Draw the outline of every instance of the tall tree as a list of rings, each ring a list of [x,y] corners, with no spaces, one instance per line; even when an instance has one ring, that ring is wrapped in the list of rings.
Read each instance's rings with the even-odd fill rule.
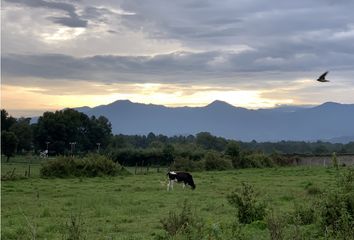
[[[19,152],[23,150],[27,151],[31,150],[33,137],[31,125],[30,127],[30,118],[19,118],[16,123],[13,124],[9,129],[9,131],[14,132],[18,139],[18,144],[17,148]]]
[[[8,131],[11,126],[16,123],[16,119],[11,116],[9,116],[8,112],[4,109],[2,109],[1,112],[1,131]]]
[[[238,168],[236,167],[240,167],[241,163],[241,157],[240,148],[239,144],[235,141],[230,141],[227,146],[226,149],[225,154],[230,157],[231,161],[232,161],[233,167]]]
[[[70,150],[70,145],[74,145],[76,151],[92,151],[96,149],[98,142],[102,148],[103,147],[107,146],[111,135],[111,125],[107,118],[103,117],[98,118],[94,117],[89,118],[88,116],[73,109],[65,109],[65,110],[53,112],[46,112],[39,119],[35,127],[35,139],[37,147],[41,149],[46,149],[46,142],[50,142],[50,151],[61,154]]]
[[[89,123],[89,126],[87,134],[88,139],[87,140],[90,147],[89,146],[90,149],[98,147],[103,148],[107,147],[111,139],[112,133],[111,134],[112,129],[111,124],[107,118],[103,116],[101,116],[97,118],[95,116],[91,116]]]
[[[224,150],[227,144],[227,140],[221,137],[216,137],[212,135],[208,132],[201,132],[196,135],[196,143],[201,146],[205,149],[211,150],[211,149],[215,150],[220,151]]]
[[[14,155],[16,151],[18,142],[18,138],[16,136],[13,132],[3,131],[1,133],[1,148],[2,152],[7,158],[7,162],[9,161],[10,157]]]

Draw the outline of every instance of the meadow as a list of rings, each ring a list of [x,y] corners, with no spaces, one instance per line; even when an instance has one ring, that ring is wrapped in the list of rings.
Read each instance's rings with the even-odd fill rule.
[[[173,191],[167,192],[165,171],[158,172],[151,168],[149,173],[126,176],[85,178],[52,178],[44,179],[39,177],[39,164],[32,165],[31,178],[11,181],[2,181],[1,188],[1,239],[67,239],[76,224],[76,230],[87,239],[157,239],[165,234],[160,220],[169,216],[170,211],[178,212],[186,199],[194,212],[204,219],[206,225],[211,227],[220,226],[228,226],[235,220],[235,209],[227,202],[227,195],[240,187],[243,181],[252,184],[257,192],[260,199],[266,202],[268,209],[273,209],[275,213],[291,214],[298,204],[308,204],[318,199],[317,195],[309,194],[308,187],[313,186],[322,191],[335,188],[335,181],[336,171],[330,168],[316,167],[292,167],[203,172],[194,172],[193,176],[197,187],[194,191],[176,184]],[[258,221],[245,226],[243,230],[247,239],[270,239],[270,235],[264,221]],[[8,164],[2,163],[2,174],[11,171],[15,165],[18,171],[23,171],[27,168],[26,164]],[[314,232],[314,225],[302,226],[302,232]]]

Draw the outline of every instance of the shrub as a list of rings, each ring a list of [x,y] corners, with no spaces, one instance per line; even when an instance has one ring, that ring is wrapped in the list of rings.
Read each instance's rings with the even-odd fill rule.
[[[306,225],[314,223],[315,219],[315,212],[313,207],[311,206],[296,204],[295,207],[295,209],[293,213],[293,222],[296,222],[302,225]]]
[[[338,187],[335,191],[328,192],[321,201],[320,206],[320,225],[322,228],[322,230],[326,232],[328,236],[335,238],[344,239],[354,239],[354,193],[353,189],[354,181],[354,169],[348,169],[343,175],[339,177],[337,181]]]
[[[334,168],[338,170],[339,166],[336,154],[337,153],[333,152],[332,157],[332,164]]]
[[[257,200],[256,194],[254,190],[252,185],[243,182],[240,190],[232,192],[227,198],[230,204],[236,208],[237,212],[237,217],[240,223],[244,223],[248,224],[256,220],[262,220],[265,215],[265,209],[266,207],[264,203]]]
[[[209,171],[214,170],[223,170],[232,169],[232,162],[229,160],[221,157],[216,154],[217,153],[212,152],[208,152],[205,157],[205,170]]]
[[[11,181],[23,179],[27,179],[25,178],[27,177],[16,174],[15,173],[16,168],[12,168],[14,169],[3,174],[1,174],[1,181]]]
[[[127,174],[128,172],[119,165],[106,157],[102,155],[95,154],[91,154],[83,158],[67,157],[62,156],[54,160],[51,160],[46,163],[42,165],[40,172],[42,177],[66,177],[70,176],[85,177],[94,177],[99,176],[108,175],[112,176],[120,174]]]
[[[340,175],[337,181],[337,184],[340,189],[342,189],[343,192],[346,193],[354,192],[354,168],[348,168],[345,172]]]
[[[320,223],[323,230],[327,232],[328,235],[335,238],[346,239],[354,239],[354,218],[353,211],[354,203],[352,199],[354,198],[354,194],[349,195],[337,193],[334,192],[327,195],[327,197],[323,200],[322,205],[320,211]]]
[[[307,194],[312,195],[317,195],[322,193],[323,192],[321,188],[315,185],[314,186],[312,182],[309,182],[305,187]]]
[[[245,156],[244,163],[244,167],[249,168],[255,168],[270,167],[274,166],[274,164],[271,158],[266,155],[262,153],[252,153],[254,154],[247,155]]]
[[[81,214],[71,214],[69,222],[66,223],[65,228],[65,232],[62,236],[62,239],[71,240],[83,240],[87,239],[86,236],[86,232],[84,226],[85,224],[82,219]]]
[[[228,239],[241,240],[245,240],[246,238],[243,227],[237,220],[231,224],[221,224],[216,222],[212,222],[206,223],[204,219],[198,216],[196,212],[191,210],[191,206],[187,200],[184,200],[183,205],[180,212],[170,211],[167,217],[160,220],[160,221],[165,232],[163,235],[159,235],[155,236],[155,240],[183,240],[204,239],[215,240]]]
[[[311,186],[307,188],[307,193],[310,195],[317,195],[322,193],[322,190],[317,186]]]
[[[182,207],[181,212],[177,213],[172,211],[170,211],[168,217],[161,219],[160,221],[162,225],[168,236],[175,236],[178,234],[183,235],[187,235],[195,234],[195,232],[197,232],[197,236],[200,236],[202,232],[203,224],[204,226],[202,219],[196,216],[196,215],[191,209],[191,205],[187,202],[189,201],[185,200]]]
[[[172,166],[171,165],[171,169],[177,170],[180,171],[203,171],[204,169],[204,161],[195,161],[188,158],[181,157],[177,157]]]
[[[236,221],[231,224],[229,224],[211,223],[204,227],[203,232],[204,236],[197,236],[197,238],[192,238],[195,239],[199,239],[218,240],[228,239],[237,240],[243,240],[247,239],[246,236],[243,226],[243,225]]]
[[[146,149],[142,149],[136,148],[138,149],[128,148],[123,148],[121,149],[111,149],[108,153],[109,156],[113,161],[125,166],[135,166],[136,164],[141,165],[151,164],[154,165],[165,165],[170,164],[173,157],[171,153],[168,152],[168,150],[165,151],[161,149],[150,148]]]
[[[284,217],[279,215],[275,215],[273,211],[272,211],[267,215],[266,219],[267,227],[268,229],[272,240],[281,240],[285,238],[283,238],[285,227],[285,221]]]
[[[241,150],[239,144],[235,141],[230,141],[227,146],[225,151],[225,155],[226,155],[231,159],[233,167],[235,168],[239,168],[241,165],[241,160],[242,162],[241,155]]]
[[[270,157],[271,158],[273,163],[278,166],[283,166],[298,165],[300,161],[300,158],[296,156],[289,156],[283,155],[275,152],[271,154]]]

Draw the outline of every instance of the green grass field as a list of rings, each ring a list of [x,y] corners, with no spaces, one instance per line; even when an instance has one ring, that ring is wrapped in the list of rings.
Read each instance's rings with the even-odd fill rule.
[[[134,175],[123,177],[78,178],[60,179],[41,179],[38,174],[40,165],[32,165],[32,178],[12,181],[2,181],[1,192],[1,239],[64,239],[72,216],[80,220],[80,229],[88,239],[153,239],[157,235],[164,234],[160,219],[168,216],[169,211],[178,211],[186,198],[192,207],[209,225],[216,224],[224,225],[232,222],[235,216],[235,211],[227,201],[226,196],[241,185],[243,181],[253,184],[256,190],[260,193],[259,198],[265,200],[270,208],[277,212],[285,213],[293,211],[295,203],[310,203],[315,198],[307,193],[306,186],[312,185],[324,190],[335,187],[335,171],[331,169],[297,167],[262,169],[248,169],[217,172],[197,172],[193,174],[197,187],[195,191],[188,189],[176,184],[172,192],[166,192],[166,180],[165,173],[152,172],[146,175]],[[248,239],[269,239],[268,230],[258,224],[250,224],[246,229]],[[2,164],[2,173],[9,172],[15,165]],[[22,170],[26,169],[26,165],[18,164],[17,168]]]

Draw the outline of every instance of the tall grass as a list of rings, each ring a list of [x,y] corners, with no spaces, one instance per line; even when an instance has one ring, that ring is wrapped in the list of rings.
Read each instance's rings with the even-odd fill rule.
[[[294,168],[260,169],[245,169],[229,171],[194,172],[193,177],[199,188],[195,191],[176,186],[173,191],[167,192],[165,183],[166,177],[164,172],[152,172],[146,175],[114,176],[106,176],[91,178],[31,178],[19,181],[10,181],[2,182],[1,191],[2,195],[1,222],[1,239],[24,239],[24,234],[28,234],[28,226],[22,212],[30,219],[35,219],[36,227],[36,235],[38,239],[46,239],[61,240],[63,235],[68,235],[70,226],[81,226],[79,230],[87,240],[96,239],[155,239],[165,235],[165,230],[160,220],[168,217],[170,212],[174,212],[177,216],[182,212],[184,199],[187,199],[195,218],[201,219],[204,239],[269,239],[270,233],[265,219],[246,224],[235,221],[235,208],[229,204],[226,197],[234,189],[242,189],[242,182],[249,182],[258,192],[257,198],[260,202],[267,201],[267,206],[276,212],[289,213],[293,217],[295,203],[303,202],[323,198],[323,194],[309,195],[305,187],[308,183],[330,192],[338,188],[335,169],[293,167]],[[317,231],[317,222],[304,224],[299,221],[286,221],[286,225],[283,233],[286,238],[296,233],[309,239],[319,239],[324,238],[323,231]],[[71,224],[69,217],[74,210],[80,212],[81,224]],[[345,184],[345,189],[350,189],[351,184]],[[191,232],[197,232],[197,227]],[[73,228],[73,233],[78,231]]]

